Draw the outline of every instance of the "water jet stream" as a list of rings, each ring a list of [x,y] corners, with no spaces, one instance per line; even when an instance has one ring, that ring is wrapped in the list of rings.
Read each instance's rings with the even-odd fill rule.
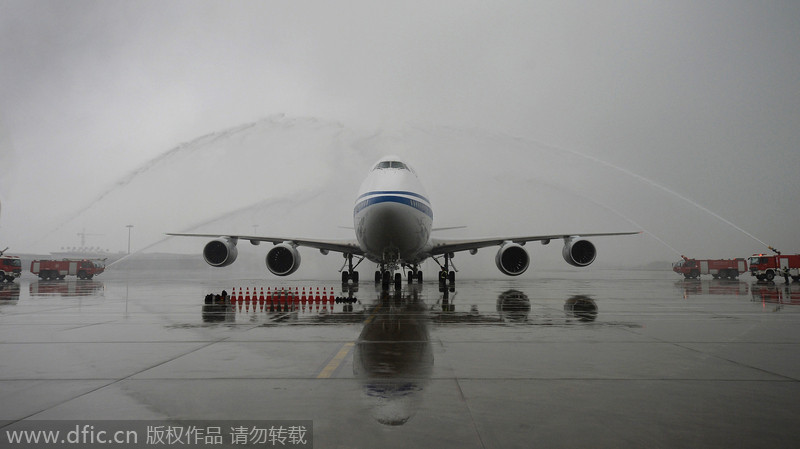
[[[545,144],[538,142],[534,143],[552,151],[559,151],[568,153],[614,169],[658,189],[668,193],[707,213],[751,238],[766,247],[770,247],[766,243],[756,237],[751,233],[747,231],[721,216],[696,202],[682,195],[667,187],[657,183],[636,173],[595,157],[572,150],[568,150]]]
[[[649,235],[679,256],[683,254],[682,253],[651,232],[646,229],[641,225],[632,219],[623,214],[617,210],[607,205],[567,188],[557,186],[538,180],[534,181],[529,179],[528,182],[535,182],[552,188],[556,190],[562,190],[590,202],[595,205],[609,211],[623,219],[637,228],[641,229],[643,233]]]

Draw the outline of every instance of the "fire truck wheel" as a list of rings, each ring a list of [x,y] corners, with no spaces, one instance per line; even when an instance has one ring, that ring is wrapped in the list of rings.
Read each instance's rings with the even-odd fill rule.
[[[772,281],[774,278],[774,272],[770,270],[771,271],[767,271],[765,277],[767,281]]]
[[[696,279],[697,277],[698,279],[700,274],[698,270],[692,270],[691,273],[691,277]]]

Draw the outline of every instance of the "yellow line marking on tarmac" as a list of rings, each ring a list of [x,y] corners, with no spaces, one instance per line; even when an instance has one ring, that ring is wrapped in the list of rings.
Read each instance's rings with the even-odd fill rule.
[[[350,352],[354,346],[356,342],[348,342],[343,344],[343,347],[338,352],[316,377],[318,379],[323,379],[330,378]],[[364,321],[364,324],[368,324],[375,318],[381,307],[379,306],[374,309],[372,314]]]
[[[334,373],[341,363],[348,354],[353,347],[355,343],[353,342],[346,342],[336,355],[319,374],[316,379],[321,379],[328,378]]]
[[[383,306],[379,304],[378,306],[374,308],[372,313],[369,317],[364,320],[364,324],[369,324],[377,315],[382,307]]]

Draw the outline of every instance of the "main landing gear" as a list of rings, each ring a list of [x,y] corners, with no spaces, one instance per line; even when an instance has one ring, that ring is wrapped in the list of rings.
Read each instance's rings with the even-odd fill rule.
[[[358,284],[359,280],[359,273],[354,269],[365,259],[362,256],[354,266],[353,263],[353,254],[344,254],[344,257],[347,259],[340,270],[342,277],[342,284],[345,285],[352,281],[353,284]],[[346,265],[349,269],[345,270],[344,269]]]
[[[446,285],[449,282],[451,286],[455,284],[455,273],[458,271],[455,266],[452,262],[453,254],[451,253],[447,253],[442,256],[443,262],[440,262],[439,259],[435,258],[434,259],[439,265],[441,269],[439,273],[439,282],[440,286]],[[453,270],[450,270],[450,266],[452,266]]]

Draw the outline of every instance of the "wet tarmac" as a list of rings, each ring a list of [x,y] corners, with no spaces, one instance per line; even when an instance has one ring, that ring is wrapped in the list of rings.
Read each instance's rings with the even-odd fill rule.
[[[365,282],[355,291],[344,290],[336,281],[268,280],[209,280],[176,276],[182,280],[143,280],[107,273],[91,281],[42,281],[26,278],[0,289],[0,425],[9,430],[24,420],[134,420],[181,422],[192,420],[301,420],[313,422],[313,446],[318,448],[707,447],[796,447],[796,421],[800,411],[800,285],[758,284],[746,277],[737,281],[715,280],[686,281],[669,272],[586,271],[537,272],[534,279],[462,280],[443,292],[435,282],[384,291]],[[204,304],[206,294],[247,288],[248,300],[227,304]]]

